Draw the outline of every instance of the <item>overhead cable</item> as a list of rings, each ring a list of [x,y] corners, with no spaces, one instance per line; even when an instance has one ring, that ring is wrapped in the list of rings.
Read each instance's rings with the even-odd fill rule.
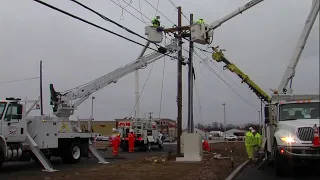
[[[130,33],[135,35],[155,45],[158,47],[159,47],[159,45],[151,41],[137,33],[120,24],[105,16],[89,7],[75,0],[69,0],[71,1],[90,11],[94,13],[103,19],[110,22],[127,31]]]
[[[139,45],[143,47],[145,47],[145,45],[133,40],[128,38],[124,36],[107,29],[98,25],[81,18],[70,13],[60,9],[56,7],[39,0],[34,0],[34,1],[39,3],[50,8],[60,12],[69,16],[76,19],[86,23],[100,29],[105,31],[122,38]],[[146,47],[149,49],[159,52],[158,50],[150,47]],[[165,54],[166,55],[172,57],[171,55]]]
[[[127,12],[140,21],[145,24],[148,25],[145,21],[142,20],[132,13],[126,9],[120,6],[122,5],[117,3],[113,0],[110,1],[112,2],[118,6],[123,10]]]
[[[29,78],[19,79],[14,80],[0,81],[0,84],[7,83],[17,82],[31,80],[39,79],[39,77],[33,77]]]

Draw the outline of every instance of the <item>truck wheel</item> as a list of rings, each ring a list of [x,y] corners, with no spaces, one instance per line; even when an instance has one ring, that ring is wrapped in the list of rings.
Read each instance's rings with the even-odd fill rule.
[[[1,168],[5,160],[5,155],[1,147],[0,148],[0,168]]]
[[[274,164],[277,177],[278,176],[285,176],[288,172],[288,168],[289,170],[288,164],[283,157],[281,157],[277,149],[277,145],[276,140],[273,141],[275,142],[274,145],[273,149],[274,153]]]
[[[65,163],[70,164],[74,164],[79,162],[81,158],[82,153],[81,148],[81,146],[77,143],[72,143],[67,150],[63,155],[62,157],[61,157],[64,162]]]

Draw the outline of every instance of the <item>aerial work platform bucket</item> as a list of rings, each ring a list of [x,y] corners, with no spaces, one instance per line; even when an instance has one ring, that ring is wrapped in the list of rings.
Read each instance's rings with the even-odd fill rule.
[[[145,35],[147,35],[147,39],[152,42],[157,43],[161,43],[163,39],[163,27],[147,26],[145,28]]]

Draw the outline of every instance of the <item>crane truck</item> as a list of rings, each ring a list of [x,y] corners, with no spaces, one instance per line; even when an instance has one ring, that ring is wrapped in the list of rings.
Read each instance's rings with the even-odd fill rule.
[[[39,116],[32,117],[28,115],[32,108],[36,105],[38,101],[33,102],[30,109],[26,110],[27,103],[31,103],[17,98],[8,98],[0,102],[0,168],[4,162],[13,161],[28,161],[32,158],[40,162],[43,166],[45,171],[52,172],[56,171],[48,159],[52,156],[61,157],[64,163],[75,163],[79,162],[82,156],[87,156],[89,152],[98,159],[100,163],[107,164],[103,157],[92,147],[90,139],[96,135],[96,133],[82,132],[80,127],[77,126],[69,120],[69,117],[74,114],[74,110],[92,94],[98,91],[112,83],[116,83],[121,78],[137,70],[145,67],[149,64],[167,55],[178,51],[179,47],[175,39],[170,43],[164,47],[159,47],[157,51],[143,56],[148,47],[151,42],[161,42],[163,33],[158,31],[154,28],[146,28],[148,37],[148,41],[138,59],[103,76],[83,85],[68,91],[62,92],[55,91],[53,84],[50,84],[50,100],[55,117]]]
[[[286,174],[293,166],[302,164],[301,162],[309,164],[308,162],[312,162],[317,163],[320,158],[320,143],[318,138],[320,129],[319,104],[319,94],[292,94],[292,80],[295,74],[295,70],[313,25],[319,12],[319,0],[313,0],[311,10],[309,14],[295,50],[278,88],[277,90],[273,90],[271,97],[266,93],[244,73],[235,65],[229,61],[218,47],[214,47],[212,56],[215,61],[225,63],[224,69],[228,69],[238,75],[243,80],[241,81],[248,84],[251,90],[262,100],[266,102],[266,105],[264,109],[265,115],[265,124],[262,132],[263,136],[263,142],[262,147],[265,157],[263,164],[267,162],[273,161],[275,165],[276,174],[280,176]],[[288,89],[287,87],[290,82],[290,86]]]

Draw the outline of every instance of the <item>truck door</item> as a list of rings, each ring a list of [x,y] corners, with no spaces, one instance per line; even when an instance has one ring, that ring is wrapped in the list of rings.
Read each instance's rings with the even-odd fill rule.
[[[25,123],[26,125],[25,119],[22,118],[22,105],[18,103],[14,102],[12,102],[8,104],[3,116],[2,121],[3,119],[2,126],[2,133],[7,139],[8,137],[7,141],[12,142],[21,142],[25,141],[26,137],[25,135],[26,127]]]

